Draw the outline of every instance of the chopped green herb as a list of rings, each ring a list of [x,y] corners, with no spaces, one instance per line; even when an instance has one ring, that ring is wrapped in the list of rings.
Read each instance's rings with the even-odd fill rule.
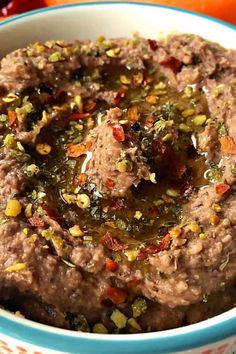
[[[132,305],[133,317],[136,318],[140,316],[144,313],[146,312],[147,308],[147,303],[145,299],[141,298],[137,298]]]
[[[71,325],[74,330],[84,332],[90,332],[90,330],[86,317],[83,315],[79,315],[77,316],[72,318],[71,321]]]
[[[51,54],[48,59],[49,62],[54,63],[61,61],[65,60],[64,59],[61,53],[59,52],[55,52]]]

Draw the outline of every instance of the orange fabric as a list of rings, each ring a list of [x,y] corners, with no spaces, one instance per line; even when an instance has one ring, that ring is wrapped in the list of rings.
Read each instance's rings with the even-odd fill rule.
[[[236,24],[236,0],[156,0],[139,0],[142,2],[149,2],[173,6],[195,11],[202,13]],[[38,7],[49,6],[81,2],[86,0],[29,0],[28,0],[11,0],[12,4],[8,11],[8,15],[11,15],[29,10]],[[0,10],[0,20],[2,19]],[[90,0],[86,2],[90,2]]]
[[[229,22],[236,24],[236,0],[161,0],[155,1],[151,0],[147,1],[148,0],[141,0],[144,2],[150,2],[179,7],[203,13],[211,16],[216,17]],[[71,3],[82,2],[77,0],[44,0],[49,5],[58,5],[63,3],[66,4]]]

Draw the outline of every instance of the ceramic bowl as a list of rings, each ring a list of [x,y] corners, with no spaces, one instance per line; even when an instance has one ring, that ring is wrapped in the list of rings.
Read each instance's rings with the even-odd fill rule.
[[[236,27],[200,14],[193,13],[178,9],[162,6],[137,3],[114,2],[98,3],[80,3],[71,5],[48,8],[25,14],[12,18],[0,23],[0,56],[34,41],[43,41],[51,39],[94,39],[101,34],[110,37],[130,36],[138,31],[141,36],[153,38],[172,32],[188,32],[200,35],[209,40],[218,42],[226,47],[236,48]],[[37,354],[58,353],[99,354],[162,354],[169,353],[188,354],[231,354],[236,353],[236,308],[208,320],[192,325],[172,330],[163,331],[155,333],[127,335],[103,335],[73,332],[42,325],[16,316],[4,310],[0,310],[0,353]]]

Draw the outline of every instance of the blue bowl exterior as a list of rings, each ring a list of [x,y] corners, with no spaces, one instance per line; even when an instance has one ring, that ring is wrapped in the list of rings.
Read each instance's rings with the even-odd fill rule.
[[[13,315],[0,315],[0,333],[27,343],[61,352],[70,353],[90,354],[94,353],[99,354],[119,354],[123,353],[128,354],[160,354],[181,352],[219,341],[230,337],[236,335],[236,316],[204,328],[197,328],[193,326],[184,327],[181,333],[175,334],[173,330],[160,332],[153,334],[125,335],[101,335],[78,333],[72,335],[70,331],[54,329],[45,325],[35,326],[33,322],[26,320],[21,322],[15,321]],[[130,2],[105,2],[80,3],[64,5],[41,9],[16,16],[0,22],[0,27],[28,16],[33,16],[43,12],[47,12],[56,9],[62,9],[68,7],[95,6],[106,3],[107,5],[118,4],[127,4]],[[223,25],[236,31],[236,26],[208,16],[170,6],[166,6],[136,2],[131,3],[139,6],[158,7],[186,13]]]
[[[99,354],[152,354],[160,354],[180,352],[220,341],[220,340],[228,338],[236,334],[236,317],[230,319],[206,328],[201,328],[194,331],[189,328],[193,326],[184,327],[182,333],[178,334],[173,334],[173,330],[148,334],[128,335],[101,335],[78,333],[75,334],[69,331],[63,330],[52,330],[52,328],[41,324],[40,329],[35,327],[33,322],[27,320],[22,323],[14,321],[14,315],[0,317],[0,332],[10,337],[35,345],[58,351],[69,353],[90,354],[94,353]]]

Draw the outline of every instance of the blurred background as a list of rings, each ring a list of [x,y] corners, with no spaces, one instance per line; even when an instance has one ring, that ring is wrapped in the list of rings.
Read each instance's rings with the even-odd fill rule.
[[[161,4],[178,7],[206,14],[223,20],[232,23],[236,25],[236,0],[156,0],[158,1],[151,0],[149,1],[145,0],[140,1],[143,2],[149,2]],[[10,16],[32,10],[38,8],[49,6],[72,3],[83,2],[78,0],[0,0],[0,17],[1,19],[5,17]]]

